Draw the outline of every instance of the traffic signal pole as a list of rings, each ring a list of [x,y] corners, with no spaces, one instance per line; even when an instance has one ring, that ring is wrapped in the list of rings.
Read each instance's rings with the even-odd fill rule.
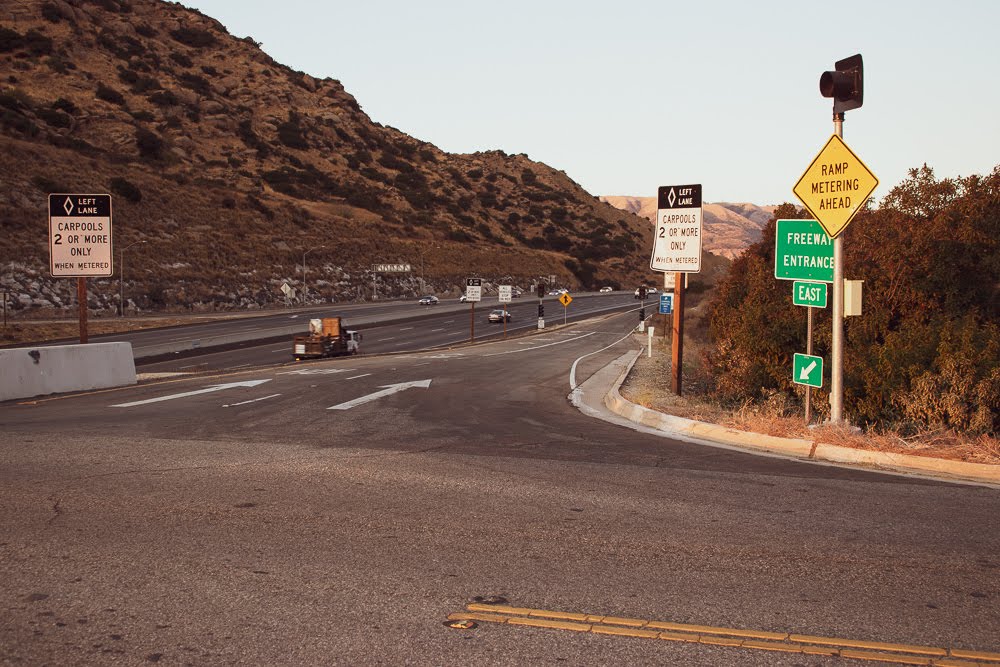
[[[833,241],[833,247],[832,328],[830,418],[831,423],[838,424],[843,423],[843,354],[844,312],[844,271],[843,238],[839,234]],[[833,117],[834,133],[843,140],[843,125],[845,112],[835,112]]]

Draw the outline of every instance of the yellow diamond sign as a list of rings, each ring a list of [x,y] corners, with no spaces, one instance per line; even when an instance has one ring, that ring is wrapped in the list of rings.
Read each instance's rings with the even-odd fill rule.
[[[558,299],[563,306],[566,307],[572,302],[572,298],[569,294],[564,292]]]
[[[851,150],[836,133],[829,140],[810,165],[792,190],[830,237],[835,238],[844,230],[878,185],[878,179]]]

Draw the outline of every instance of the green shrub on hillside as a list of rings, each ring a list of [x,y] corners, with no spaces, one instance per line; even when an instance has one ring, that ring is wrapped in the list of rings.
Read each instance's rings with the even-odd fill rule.
[[[140,188],[133,183],[122,177],[116,177],[111,179],[110,184],[110,188],[111,192],[124,198],[130,202],[135,203],[139,203],[142,199],[142,194]]]
[[[171,37],[177,41],[188,46],[196,48],[203,48],[213,46],[218,42],[215,37],[210,31],[198,28],[190,27],[181,27],[170,32]]]
[[[124,106],[126,102],[124,96],[116,90],[102,83],[99,83],[96,92],[96,97],[104,101],[121,106]]]
[[[845,277],[865,281],[863,315],[845,319],[844,390],[845,415],[856,423],[917,429],[942,426],[968,432],[997,433],[1000,428],[1000,370],[1000,237],[1000,167],[987,177],[937,180],[929,168],[911,170],[910,177],[887,195],[878,209],[862,211],[844,233]],[[713,348],[707,356],[714,373],[717,397],[732,402],[754,401],[776,391],[794,398],[799,392],[791,385],[791,355],[805,350],[805,310],[792,305],[788,282],[774,279],[774,221],[765,227],[761,240],[733,262],[729,275],[720,283],[712,307],[710,326]],[[830,318],[828,309],[819,311],[814,326],[814,354],[829,356]],[[776,211],[776,218],[803,217],[794,207],[786,204]],[[818,391],[814,404],[822,415],[827,409],[827,389]]]

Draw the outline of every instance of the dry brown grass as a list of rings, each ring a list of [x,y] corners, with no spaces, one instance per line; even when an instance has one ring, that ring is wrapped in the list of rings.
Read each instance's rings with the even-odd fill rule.
[[[725,409],[697,393],[697,380],[684,381],[685,396],[677,396],[670,389],[671,367],[669,337],[666,342],[657,334],[654,338],[653,357],[647,357],[645,348],[620,389],[623,398],[650,409],[685,418],[719,424],[735,429],[781,437],[809,439],[829,444],[866,450],[906,454],[979,463],[1000,464],[1000,439],[986,436],[967,436],[943,429],[926,431],[907,437],[895,432],[864,432],[849,426],[818,425],[806,426],[802,409],[777,395],[761,403],[747,403],[736,409]],[[695,377],[702,371],[693,360],[698,358],[698,344],[685,338],[685,374]],[[646,336],[635,335],[636,341],[646,346]]]

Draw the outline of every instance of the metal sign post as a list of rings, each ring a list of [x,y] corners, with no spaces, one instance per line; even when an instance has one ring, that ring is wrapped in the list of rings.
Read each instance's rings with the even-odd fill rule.
[[[513,295],[513,289],[511,285],[500,285],[498,289],[498,301],[502,304],[503,310],[503,338],[506,338],[507,326],[507,319],[508,315],[507,308],[507,304],[511,302]]]
[[[76,277],[80,327],[80,342],[85,345],[88,341],[87,324],[87,297],[86,278],[92,276],[113,276],[112,202],[109,194],[50,194],[48,198],[49,222],[50,273],[54,277]]]
[[[685,289],[684,280],[687,273],[700,272],[702,256],[702,184],[662,186],[658,189],[658,206],[656,223],[654,227],[654,245],[649,267],[655,271],[675,273],[675,293],[672,331],[672,389],[677,396],[682,394],[683,324],[683,314],[685,302]]]
[[[471,304],[470,315],[470,342],[474,342],[475,322],[474,310],[476,302],[480,301],[482,297],[482,280],[478,278],[468,278],[466,282],[466,300]]]
[[[572,301],[572,298],[566,291],[559,296],[559,302],[563,305],[564,309],[564,327],[567,323],[567,315],[568,307]]]

